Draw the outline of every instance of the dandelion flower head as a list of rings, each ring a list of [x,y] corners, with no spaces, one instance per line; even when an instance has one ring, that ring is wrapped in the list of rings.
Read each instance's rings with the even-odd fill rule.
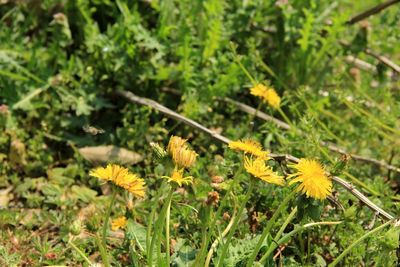
[[[248,157],[245,157],[244,166],[247,172],[256,177],[266,182],[278,185],[284,185],[284,180],[283,176],[279,176],[276,172],[273,171],[271,167],[267,166],[264,160],[260,158],[253,159]]]
[[[251,88],[250,91],[251,94],[260,98],[266,103],[267,103],[272,107],[276,109],[279,108],[281,100],[280,96],[277,93],[274,89],[266,86],[260,83]]]
[[[114,232],[115,231],[119,229],[125,228],[125,227],[127,224],[127,219],[123,216],[118,218],[117,218],[113,220],[112,220],[111,224],[111,228]]]
[[[106,168],[100,167],[94,169],[88,173],[92,176],[103,180],[112,182],[118,186],[123,188],[130,192],[136,196],[140,197],[144,197],[146,188],[144,180],[140,178],[135,174],[130,173],[128,169],[124,167],[114,164],[108,164]]]
[[[229,148],[236,150],[242,151],[246,154],[250,154],[256,157],[261,159],[266,160],[270,159],[269,155],[268,157],[269,151],[264,151],[260,143],[254,140],[248,139],[244,139],[246,140],[233,141],[228,144]]]
[[[169,183],[174,182],[178,184],[180,187],[183,184],[189,185],[189,184],[193,183],[193,177],[191,176],[187,176],[185,177],[183,176],[184,168],[181,169],[175,168],[173,171],[172,175],[170,177],[168,176],[163,176],[163,178],[167,178]]]
[[[291,166],[298,171],[289,175],[288,178],[294,178],[289,183],[289,185],[296,183],[300,183],[299,184],[296,190],[304,194],[308,197],[310,197],[321,200],[325,199],[331,193],[332,189],[332,181],[327,176],[324,168],[321,163],[316,160],[310,159],[301,159],[298,163]]]

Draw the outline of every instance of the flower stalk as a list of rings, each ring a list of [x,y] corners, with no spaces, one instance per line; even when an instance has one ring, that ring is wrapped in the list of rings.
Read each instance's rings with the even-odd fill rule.
[[[221,256],[219,258],[218,262],[215,266],[219,267],[223,266],[223,262],[224,260],[232,238],[235,232],[242,215],[244,209],[250,197],[254,187],[255,181],[255,179],[251,179],[249,185],[249,187],[246,194],[244,199],[239,208],[237,217],[236,217],[232,227],[226,239],[222,248]]]
[[[116,188],[113,188],[113,192],[112,194],[110,203],[106,212],[105,218],[102,230],[102,242],[104,247],[106,247],[106,240],[108,227],[108,223],[111,213],[112,208],[114,205],[114,204],[116,197],[117,192]]]
[[[253,263],[258,254],[259,251],[265,239],[269,233],[275,222],[278,217],[283,210],[283,209],[287,207],[287,203],[294,197],[296,193],[297,192],[293,191],[288,195],[286,196],[282,202],[278,207],[264,229],[260,238],[253,252],[249,258],[247,262],[246,267],[250,267],[253,266]]]

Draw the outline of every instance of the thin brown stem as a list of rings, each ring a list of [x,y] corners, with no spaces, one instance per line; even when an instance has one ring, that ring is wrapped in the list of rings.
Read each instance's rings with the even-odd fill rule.
[[[367,18],[372,15],[376,14],[389,7],[392,5],[393,5],[400,2],[400,0],[389,0],[373,7],[361,13],[356,15],[346,22],[351,25],[356,23]]]
[[[125,98],[129,101],[133,103],[137,103],[148,106],[159,111],[172,118],[184,123],[208,134],[212,137],[226,144],[232,141],[231,140],[221,135],[216,133],[200,124],[177,113],[164,106],[153,100],[137,96],[131,92],[119,90],[117,94]],[[351,184],[336,176],[333,176],[332,179],[338,184],[343,187],[372,210],[378,213],[382,217],[388,220],[393,219],[393,216],[382,209],[371,201]],[[299,160],[298,158],[291,155],[270,154],[269,156],[277,161],[298,162]]]
[[[324,141],[320,141],[321,145],[325,146],[331,151],[344,155],[350,155],[352,159],[376,165],[383,168],[399,173],[400,173],[400,168],[390,164],[384,161],[355,154],[350,153],[341,148],[337,146]],[[247,113],[252,114],[256,114],[256,117],[266,121],[272,122],[280,128],[286,130],[290,130],[292,126],[280,120],[268,115],[261,111],[257,111],[252,107],[240,102],[225,97],[222,100],[235,106],[240,110]]]

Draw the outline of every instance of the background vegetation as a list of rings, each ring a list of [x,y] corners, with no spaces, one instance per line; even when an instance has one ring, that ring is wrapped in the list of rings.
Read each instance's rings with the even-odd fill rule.
[[[128,167],[145,178],[149,189],[144,200],[134,201],[126,195],[120,196],[113,210],[113,217],[124,215],[127,209],[132,219],[123,238],[117,234],[109,241],[115,266],[131,266],[130,242],[140,237],[161,182],[158,176],[167,175],[166,167],[153,161],[150,142],[166,143],[172,134],[188,138],[200,157],[192,173],[197,182],[174,196],[179,204],[171,207],[171,236],[174,242],[171,258],[175,267],[192,264],[201,242],[202,224],[201,210],[212,186],[209,181],[215,176],[222,176],[227,183],[233,175],[238,157],[224,146],[202,133],[153,111],[148,107],[131,104],[117,94],[116,90],[126,90],[154,100],[234,140],[252,136],[274,153],[285,153],[300,157],[318,158],[332,169],[340,155],[326,150],[319,141],[331,142],[351,153],[381,160],[400,167],[400,74],[372,55],[370,51],[386,56],[393,62],[400,63],[400,5],[394,5],[360,23],[345,24],[351,17],[379,3],[375,1],[271,1],[209,0],[201,1],[176,0],[155,1],[63,0],[5,1],[0,3],[0,266],[81,265],[85,261],[68,243],[71,224],[79,218],[85,221],[85,230],[74,242],[93,262],[100,261],[98,250],[91,232],[98,229],[109,200],[110,187],[87,175],[93,164],[81,147],[94,147],[95,158],[102,154],[101,145],[111,145],[131,151]],[[315,220],[344,221],[336,227],[320,227],[293,237],[276,261],[286,266],[325,266],[357,238],[384,222],[343,188],[335,185],[334,198],[339,204],[327,201],[313,214],[297,218],[292,224],[303,224]],[[246,252],[254,247],[253,237],[260,233],[286,192],[263,183],[251,197],[243,216],[244,220],[233,239],[225,266],[242,266]],[[400,173],[352,159],[342,177],[350,181],[376,204],[393,215],[399,215]],[[295,127],[305,133],[300,135],[295,129],[284,131],[272,123],[256,119],[221,99],[228,97],[257,108],[259,101],[248,93],[252,83],[238,63],[239,59],[244,68],[258,81],[268,83],[282,96],[282,109]],[[396,266],[399,227],[377,233],[352,250],[342,262],[343,266]],[[264,105],[260,110],[281,120],[282,114]],[[365,68],[355,63],[354,58],[363,60]],[[231,215],[233,207],[228,205],[223,211]],[[240,187],[234,193],[240,198],[244,193]],[[282,224],[290,210],[276,224]],[[228,222],[221,219],[221,231]]]

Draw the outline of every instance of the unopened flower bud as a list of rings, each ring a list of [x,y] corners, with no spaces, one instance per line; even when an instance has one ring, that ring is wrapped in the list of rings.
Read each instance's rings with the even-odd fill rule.
[[[167,156],[167,152],[161,145],[157,143],[151,142],[150,145],[152,148],[153,154],[156,160],[160,160],[166,157]]]
[[[214,205],[212,206],[216,206],[218,204],[219,200],[219,193],[215,191],[213,191],[208,193],[208,197],[206,201],[206,204],[209,206]]]
[[[231,217],[228,212],[224,212],[223,216],[223,220],[225,221],[229,221]]]
[[[81,220],[77,219],[78,220],[75,220],[69,228],[70,233],[77,236],[78,235],[81,233],[82,229],[82,224]]]
[[[212,179],[212,183],[216,183],[218,184],[223,182],[224,180],[225,179],[221,176],[215,175],[216,176],[212,176],[211,181]]]

